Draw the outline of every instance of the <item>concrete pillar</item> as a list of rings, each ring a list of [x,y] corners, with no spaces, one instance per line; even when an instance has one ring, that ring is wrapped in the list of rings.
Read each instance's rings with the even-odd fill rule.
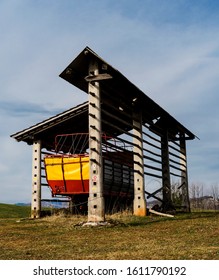
[[[102,140],[101,117],[101,97],[99,85],[99,82],[89,82],[88,86],[89,102],[89,144],[90,166],[90,176],[89,187],[88,210],[88,222],[100,222],[105,221],[105,209],[103,193],[103,175],[102,152]],[[98,75],[99,72],[97,63],[91,61],[89,68],[89,76]]]
[[[184,206],[186,211],[189,212],[190,212],[190,206],[189,195],[188,178],[187,166],[186,149],[186,143],[184,135],[180,137],[180,155],[181,165],[182,173],[181,171],[182,179],[181,177],[182,199],[182,206]]]
[[[138,112],[133,114],[133,128],[134,126],[133,132],[134,136],[133,141],[133,149],[134,157],[133,155],[134,163],[134,194],[133,211],[134,215],[139,216],[146,216],[146,203],[144,185],[144,166],[143,151],[142,130],[142,118],[141,113]]]
[[[41,209],[41,141],[39,140],[33,142],[32,164],[32,193],[31,212],[31,218],[38,218],[40,217]]]
[[[172,208],[171,189],[170,173],[169,160],[169,154],[168,135],[168,131],[165,131],[161,138],[161,146],[162,164],[162,179],[163,197],[163,208],[164,210],[168,210]]]

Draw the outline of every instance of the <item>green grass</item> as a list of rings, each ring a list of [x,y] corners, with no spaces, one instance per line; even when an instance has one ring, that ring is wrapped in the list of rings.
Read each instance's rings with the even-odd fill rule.
[[[219,212],[196,212],[189,214],[179,214],[174,218],[167,218],[155,216],[141,217],[136,217],[126,213],[107,216],[107,220],[111,222],[111,226],[99,227],[92,228],[79,226],[80,222],[86,221],[86,216],[75,216],[55,215],[35,220],[22,219],[29,216],[29,211],[26,207],[22,210],[22,206],[8,206],[7,212],[7,205],[0,204],[0,259],[71,259],[75,260],[90,259],[99,259],[103,260],[112,259],[134,259],[138,260],[143,259],[189,259],[219,259]]]

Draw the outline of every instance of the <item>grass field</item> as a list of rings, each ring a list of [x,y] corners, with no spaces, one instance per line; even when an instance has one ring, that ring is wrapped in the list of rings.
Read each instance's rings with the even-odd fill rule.
[[[179,214],[174,218],[168,218],[155,216],[141,217],[136,217],[126,213],[114,215],[106,218],[112,225],[92,228],[79,226],[80,222],[86,221],[86,216],[65,216],[64,214],[48,216],[37,220],[25,219],[29,217],[30,211],[29,207],[0,204],[0,259],[4,260],[15,259],[15,260],[40,259],[50,260],[55,259],[66,260],[70,259],[75,260],[89,259],[110,260],[118,259],[123,260],[127,259],[134,260],[146,259],[179,260],[204,259],[219,260],[219,212],[196,212],[189,214]]]

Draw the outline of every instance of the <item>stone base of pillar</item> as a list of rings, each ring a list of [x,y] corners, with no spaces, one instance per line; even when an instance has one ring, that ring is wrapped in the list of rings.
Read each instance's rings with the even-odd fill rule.
[[[137,216],[146,216],[147,214],[146,203],[145,199],[138,196],[136,197],[135,197],[133,205],[133,209],[134,213],[133,214]]]
[[[36,219],[40,218],[41,214],[41,210],[31,210],[31,217],[32,219]]]
[[[88,200],[88,222],[104,222],[105,220],[105,205],[104,198],[102,197],[89,197]]]

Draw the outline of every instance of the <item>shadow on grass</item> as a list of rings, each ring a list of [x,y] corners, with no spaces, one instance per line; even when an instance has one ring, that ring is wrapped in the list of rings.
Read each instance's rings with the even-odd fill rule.
[[[197,212],[185,213],[187,214],[183,213],[180,213],[178,216],[179,219],[195,219],[206,218],[219,217],[219,211],[199,211],[201,212]]]
[[[126,222],[126,225],[129,226],[142,226],[150,224],[158,223],[162,223],[166,221],[178,221],[196,219],[201,219],[219,217],[219,211],[202,211],[202,212],[182,213],[177,213],[174,217],[174,218],[165,217],[161,217],[152,215],[145,217],[140,217],[142,218],[137,217],[133,220]]]

